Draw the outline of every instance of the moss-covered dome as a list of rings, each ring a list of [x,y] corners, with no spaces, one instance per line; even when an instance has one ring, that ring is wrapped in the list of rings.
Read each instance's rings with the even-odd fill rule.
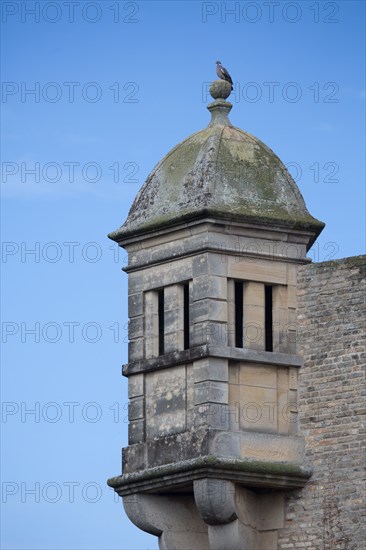
[[[154,229],[194,219],[211,217],[221,219],[253,223],[283,225],[287,227],[309,229],[315,233],[314,239],[325,225],[310,215],[298,187],[280,159],[259,139],[233,126],[227,117],[232,105],[222,99],[217,99],[208,106],[213,118],[208,127],[190,136],[170,151],[157,165],[150,174],[134,201],[124,225],[108,236],[116,241],[120,241],[127,237],[144,233]]]

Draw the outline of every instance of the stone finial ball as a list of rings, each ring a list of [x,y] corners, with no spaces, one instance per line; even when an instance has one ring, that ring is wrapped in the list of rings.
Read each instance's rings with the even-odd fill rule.
[[[231,84],[228,82],[224,80],[216,80],[212,82],[212,83],[209,90],[211,95],[215,100],[218,99],[225,99],[230,95],[231,91]]]

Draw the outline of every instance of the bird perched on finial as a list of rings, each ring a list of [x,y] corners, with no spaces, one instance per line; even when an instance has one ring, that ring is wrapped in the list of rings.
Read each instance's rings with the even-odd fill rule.
[[[233,82],[231,77],[227,70],[223,67],[220,61],[216,61],[216,71],[217,75],[219,78],[228,82],[231,84],[231,90],[233,90]]]

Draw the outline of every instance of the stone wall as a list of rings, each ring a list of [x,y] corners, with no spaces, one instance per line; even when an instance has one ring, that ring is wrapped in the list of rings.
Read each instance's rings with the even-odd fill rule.
[[[315,472],[303,491],[294,491],[286,500],[285,528],[279,531],[279,550],[305,548],[311,550],[359,550],[364,547],[365,540],[364,501],[363,469],[365,462],[365,418],[365,394],[363,372],[365,361],[365,272],[366,256],[360,256],[334,261],[307,265],[300,268],[298,278],[298,322],[299,352],[304,356],[304,365],[299,372],[299,410],[300,428],[306,439],[307,459]]]

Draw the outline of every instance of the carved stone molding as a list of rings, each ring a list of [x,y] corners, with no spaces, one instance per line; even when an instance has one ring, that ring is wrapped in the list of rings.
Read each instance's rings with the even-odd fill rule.
[[[280,492],[256,493],[235,483],[219,479],[206,478],[194,481],[194,495],[184,494],[159,495],[155,494],[136,494],[123,497],[125,510],[130,520],[142,530],[159,537],[159,550],[277,550],[277,530],[284,526],[284,495]]]

